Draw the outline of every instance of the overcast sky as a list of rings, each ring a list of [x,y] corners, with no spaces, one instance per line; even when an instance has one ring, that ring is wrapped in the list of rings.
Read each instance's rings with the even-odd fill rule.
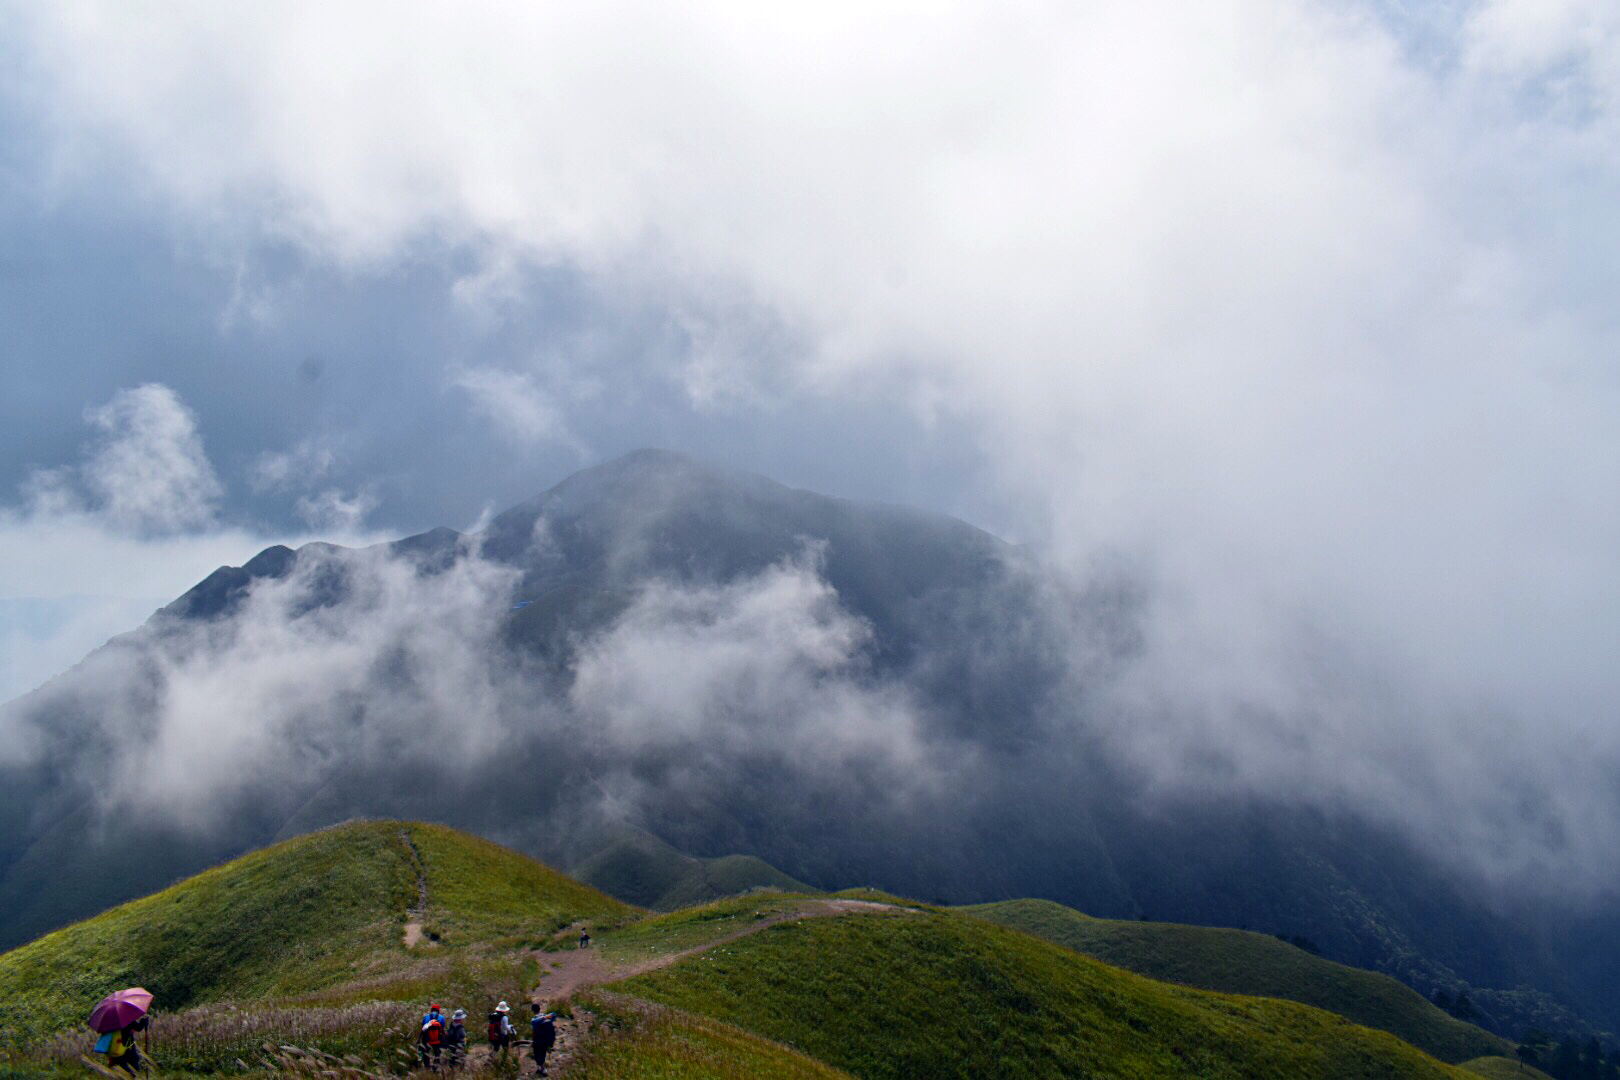
[[[1552,724],[1565,744],[1612,750],[1620,620],[1620,188],[1620,8],[1608,0],[986,4],[731,5],[101,4],[0,4],[0,697],[27,689],[223,562],[238,563],[272,540],[402,534],[442,523],[462,527],[587,465],[641,445],[667,446],[834,493],[910,502],[961,514],[1082,568],[1102,553],[1128,552],[1164,598],[1163,654],[1211,716],[1304,692],[1278,686],[1307,626],[1448,715],[1490,715],[1510,734]]]

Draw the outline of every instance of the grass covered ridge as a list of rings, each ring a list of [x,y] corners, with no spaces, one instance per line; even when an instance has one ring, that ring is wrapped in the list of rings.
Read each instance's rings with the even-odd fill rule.
[[[731,1023],[866,1078],[992,1075],[1005,1078],[1087,1075],[1151,1078],[1456,1078],[1466,1076],[1391,1036],[1295,1003],[1217,994],[1156,983],[1009,929],[959,915],[919,913],[881,917],[855,916],[787,922],[618,985],[618,990]]]
[[[493,933],[545,932],[580,917],[623,917],[631,909],[520,854],[445,827],[394,822],[363,822],[334,827],[263,849],[0,955],[0,1042],[79,1025],[93,1003],[112,990],[139,984],[152,991],[165,1012],[208,1001],[309,997],[354,982],[357,996],[381,997],[389,979],[439,986],[459,973],[462,982],[483,980],[489,964],[511,969],[511,958],[474,957],[445,948],[406,950],[403,926],[426,884],[428,924],[443,927],[447,944]]]
[[[1484,1056],[1513,1054],[1513,1044],[1474,1025],[1453,1018],[1409,988],[1391,977],[1327,961],[1268,935],[1237,930],[1166,923],[1096,919],[1051,901],[1024,899],[957,909],[1035,935],[1114,965],[1156,979],[1217,991],[1282,998],[1326,1009],[1365,1026],[1388,1031],[1437,1058],[1454,1063]]]

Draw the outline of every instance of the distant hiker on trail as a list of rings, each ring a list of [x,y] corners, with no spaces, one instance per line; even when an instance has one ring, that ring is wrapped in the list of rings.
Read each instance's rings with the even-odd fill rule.
[[[556,1013],[549,1011],[545,1011],[540,1003],[534,1002],[530,1004],[534,1014],[531,1023],[532,1042],[531,1048],[535,1063],[537,1076],[547,1076],[546,1059],[556,1040]]]
[[[452,1014],[449,1027],[445,1036],[445,1043],[448,1049],[448,1063],[451,1068],[458,1068],[465,1062],[467,1038],[464,1023],[466,1016],[465,1010],[457,1008]]]
[[[511,1007],[503,999],[489,1016],[488,1029],[488,1039],[493,1050],[504,1053],[510,1047],[515,1031],[511,1024],[508,1015]]]
[[[583,950],[589,947],[590,941],[590,935],[587,928],[582,928],[579,939],[579,948]]]
[[[418,1047],[422,1066],[436,1071],[439,1066],[446,1035],[446,1025],[436,1005],[426,1017],[420,1031]]]
[[[428,1012],[422,1017],[422,1025],[425,1027],[432,1019],[437,1018],[443,1023],[442,1010],[440,1004],[434,1003],[430,1005]]]
[[[146,1030],[149,1022],[148,1018],[144,1016],[106,1037],[107,1045],[104,1050],[107,1055],[109,1068],[121,1068],[134,1076],[143,1065],[137,1042],[137,1032]]]

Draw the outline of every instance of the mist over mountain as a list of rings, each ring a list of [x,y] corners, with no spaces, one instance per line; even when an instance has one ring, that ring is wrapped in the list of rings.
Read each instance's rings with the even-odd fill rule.
[[[1154,595],[1124,561],[1080,579],[952,517],[831,498],[658,451],[642,451],[580,473],[466,534],[442,528],[376,547],[273,547],[214,575],[0,715],[0,897],[4,947],[266,841],[359,815],[441,820],[575,867],[633,828],[699,856],[749,854],[818,887],[864,884],[952,903],[1038,895],[1096,914],[1228,925],[1308,937],[1330,958],[1389,971],[1425,992],[1465,988],[1497,1029],[1620,1023],[1620,931],[1589,895],[1503,891],[1478,863],[1435,851],[1430,833],[1379,807],[1290,789],[1269,793],[1235,775],[1194,786],[1167,783],[1141,752],[1154,718],[1128,710],[1119,688],[1139,677]]]

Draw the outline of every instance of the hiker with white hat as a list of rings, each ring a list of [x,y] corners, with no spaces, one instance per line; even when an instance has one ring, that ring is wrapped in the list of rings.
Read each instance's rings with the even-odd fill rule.
[[[503,999],[490,1014],[488,1021],[488,1038],[493,1051],[505,1053],[510,1047],[515,1031],[509,1020],[510,1006]]]
[[[467,1038],[465,1027],[466,1011],[457,1007],[452,1014],[449,1027],[445,1035],[445,1044],[448,1050],[448,1063],[451,1068],[458,1067],[465,1062]]]

